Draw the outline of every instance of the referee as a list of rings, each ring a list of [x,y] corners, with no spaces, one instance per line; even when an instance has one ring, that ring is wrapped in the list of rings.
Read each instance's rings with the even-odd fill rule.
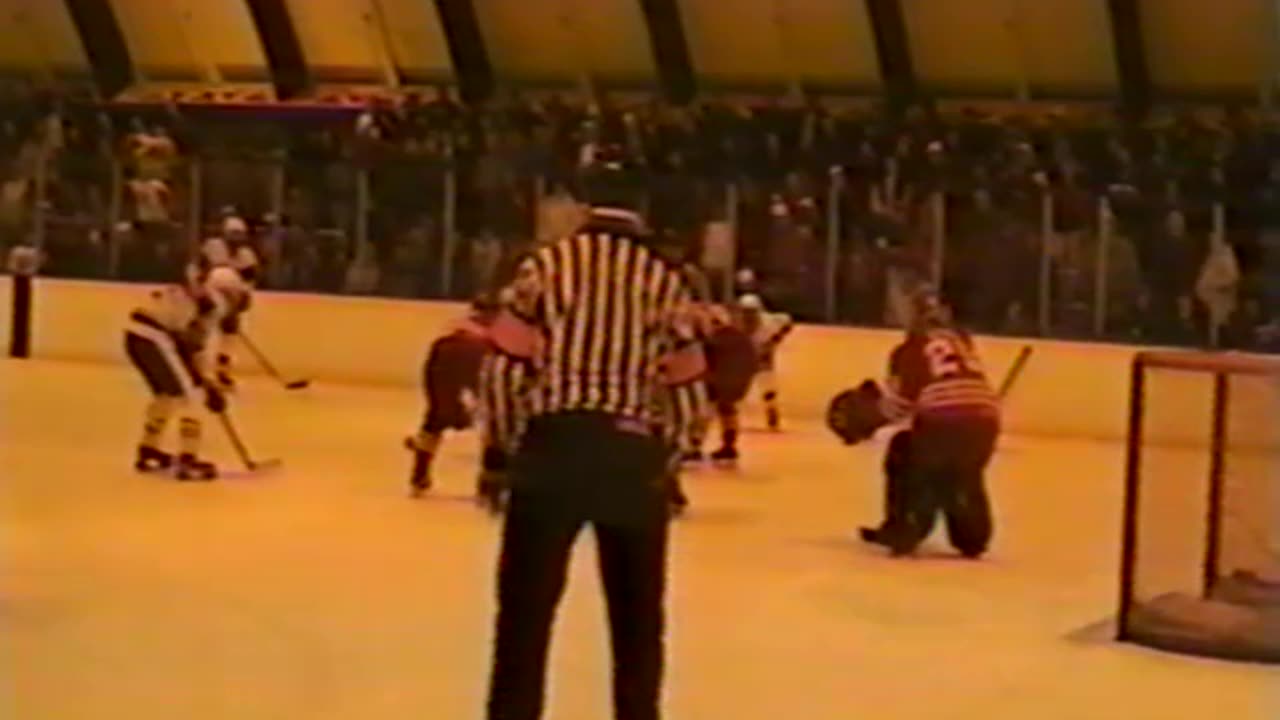
[[[603,150],[587,173],[587,194],[592,206],[588,217],[573,235],[541,248],[519,265],[510,309],[494,323],[494,341],[503,355],[525,358],[529,371],[520,384],[509,382],[509,373],[486,373],[485,412],[513,415],[493,427],[519,433],[519,438],[495,438],[495,446],[514,448],[505,471],[509,492],[498,571],[498,611],[488,710],[488,720],[536,720],[542,713],[550,631],[576,536],[588,523],[594,527],[612,642],[614,707],[616,720],[658,720],[663,663],[664,603],[669,514],[666,482],[674,451],[663,439],[684,434],[680,428],[662,427],[685,416],[662,412],[675,388],[698,377],[706,364],[689,326],[690,295],[680,271],[649,246],[649,233],[640,217],[628,208],[635,193],[619,163]]]

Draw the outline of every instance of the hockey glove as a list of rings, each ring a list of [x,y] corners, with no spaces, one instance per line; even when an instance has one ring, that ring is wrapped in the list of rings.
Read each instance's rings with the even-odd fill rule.
[[[205,398],[205,407],[212,413],[217,414],[221,414],[226,411],[227,407],[225,396],[220,390],[210,385],[205,388],[206,395]]]
[[[833,398],[827,409],[826,422],[829,429],[847,445],[852,445],[863,441],[873,436],[877,429],[888,423],[880,409],[879,402],[882,392],[874,382],[867,380],[855,389],[843,391]]]

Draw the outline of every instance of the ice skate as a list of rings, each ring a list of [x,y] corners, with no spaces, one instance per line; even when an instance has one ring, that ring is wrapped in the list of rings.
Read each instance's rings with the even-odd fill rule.
[[[883,546],[887,546],[887,543],[882,534],[882,528],[869,527],[863,526],[858,529],[858,533],[861,540],[867,543]]]
[[[432,488],[432,482],[428,470],[427,464],[423,454],[419,453],[415,455],[414,465],[411,471],[410,480],[410,493],[412,497],[420,497]]]
[[[146,445],[139,445],[134,466],[138,472],[158,472],[168,470],[173,464],[173,458],[171,454],[167,453]]]
[[[681,464],[699,464],[705,461],[705,454],[700,450],[689,450],[682,453],[680,458]]]
[[[895,542],[893,535],[886,525],[875,528],[871,527],[860,527],[858,532],[860,539],[867,543],[887,548],[890,552],[891,557],[901,557],[913,554],[916,548],[916,544],[906,545],[899,541]]]
[[[479,506],[494,515],[500,514],[504,508],[504,487],[500,481],[490,477],[485,473],[478,479],[476,490],[476,501]]]
[[[738,452],[735,447],[725,446],[712,453],[710,457],[713,463],[719,464],[730,465],[736,464],[739,457]]]
[[[781,432],[781,424],[780,413],[775,409],[770,409],[766,411],[766,423],[767,427],[770,432]]]
[[[432,483],[429,471],[429,455],[423,452],[414,450],[414,460],[409,481],[411,497],[419,497],[431,489]]]
[[[678,480],[673,479],[669,481],[668,494],[668,506],[672,516],[678,517],[684,513],[689,507],[689,500],[687,496],[684,492]]]
[[[217,478],[217,471],[215,465],[211,462],[200,460],[195,455],[181,455],[178,459],[176,476],[179,481],[211,481]]]

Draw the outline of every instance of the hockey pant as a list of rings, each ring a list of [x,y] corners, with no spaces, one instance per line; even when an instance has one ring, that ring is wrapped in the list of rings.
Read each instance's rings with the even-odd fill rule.
[[[202,431],[197,411],[199,404],[198,391],[199,385],[193,359],[190,354],[182,351],[172,336],[163,329],[134,319],[125,334],[125,350],[132,364],[138,371],[151,392],[152,398],[145,412],[142,446],[158,450],[165,430],[170,420],[176,415],[179,419],[179,454],[194,456],[198,453]]]
[[[939,512],[944,516],[950,544],[963,554],[975,557],[985,552],[993,534],[993,520],[984,478],[985,468],[993,453],[998,430],[997,421],[984,419],[944,420],[918,418],[912,429],[900,432],[892,438],[885,459],[886,490],[885,495],[885,520],[880,532],[894,552],[910,553],[931,534]]]

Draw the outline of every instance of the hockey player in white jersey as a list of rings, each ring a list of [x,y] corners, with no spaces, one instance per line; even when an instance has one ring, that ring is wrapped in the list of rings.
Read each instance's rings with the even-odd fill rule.
[[[243,316],[251,306],[252,293],[260,273],[258,257],[249,242],[248,226],[241,218],[233,215],[224,219],[221,236],[205,240],[196,259],[187,269],[187,277],[194,293],[201,293],[211,290],[224,296],[233,296],[236,300],[235,307],[221,309],[222,321],[210,341],[217,365],[213,376],[222,388],[229,391],[235,387],[231,373],[233,357]],[[235,274],[219,273],[219,288],[209,288],[208,284],[218,268],[229,268]]]
[[[743,316],[744,329],[750,336],[757,353],[758,368],[755,382],[760,389],[765,407],[767,427],[772,431],[778,431],[781,426],[781,420],[776,373],[776,354],[779,347],[792,330],[793,322],[788,314],[768,312],[759,296],[754,294],[746,294],[739,297],[738,304]]]
[[[233,353],[241,330],[242,318],[252,304],[252,286],[245,281],[240,273],[231,267],[221,266],[210,271],[198,291],[215,304],[214,313],[217,319],[216,326],[211,328],[207,344],[207,352],[213,362],[211,374],[221,390],[228,392],[234,390],[234,381],[231,374]]]
[[[225,398],[216,386],[206,381],[201,370],[201,350],[213,323],[218,321],[216,304],[210,297],[192,294],[182,286],[168,286],[150,293],[146,301],[130,313],[124,335],[124,346],[127,355],[153,396],[146,409],[143,435],[136,452],[135,469],[144,472],[168,470],[175,465],[174,457],[160,448],[165,429],[174,416],[178,416],[179,434],[176,475],[179,480],[212,480],[218,475],[215,465],[199,458],[202,429],[196,405],[202,401],[209,411],[219,414],[225,410]]]

